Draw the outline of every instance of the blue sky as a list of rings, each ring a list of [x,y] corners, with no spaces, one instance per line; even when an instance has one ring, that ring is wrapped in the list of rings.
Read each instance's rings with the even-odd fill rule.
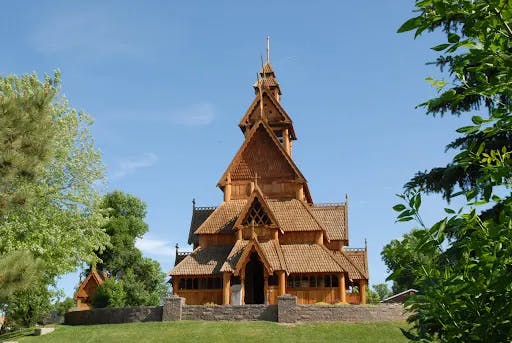
[[[396,224],[392,208],[403,185],[416,171],[447,163],[451,155],[444,153],[444,146],[455,136],[454,129],[464,125],[463,119],[447,117],[442,119],[427,117],[416,105],[434,95],[436,91],[423,79],[438,75],[434,67],[424,65],[436,57],[429,47],[438,44],[440,36],[430,35],[414,41],[411,34],[396,34],[397,27],[412,15],[413,0],[350,2],[334,1],[95,1],[81,2],[59,1],[8,2],[2,5],[0,31],[3,42],[0,57],[0,74],[49,73],[58,68],[62,73],[62,92],[74,107],[92,115],[95,120],[93,134],[107,168],[108,190],[120,189],[138,196],[147,203],[149,231],[138,244],[146,256],[157,259],[166,272],[174,262],[174,243],[186,247],[193,197],[199,206],[218,205],[222,200],[222,193],[214,186],[243,141],[243,136],[237,125],[253,98],[252,84],[260,65],[260,56],[265,54],[265,36],[271,35],[271,59],[283,92],[282,104],[293,120],[298,139],[294,146],[293,158],[307,179],[315,202],[340,202],[349,194],[350,247],[362,247],[366,237],[368,241],[371,284],[383,282],[387,273],[379,254],[385,244],[409,230],[413,224]],[[424,215],[428,224],[442,216],[443,203],[435,196],[424,201]],[[78,280],[76,273],[64,276],[59,284],[70,296]]]

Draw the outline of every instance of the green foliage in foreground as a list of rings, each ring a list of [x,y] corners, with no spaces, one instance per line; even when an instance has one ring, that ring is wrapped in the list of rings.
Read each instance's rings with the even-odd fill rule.
[[[10,337],[21,342],[55,343],[66,342],[121,342],[125,343],[136,342],[187,342],[274,342],[284,343],[289,342],[317,342],[384,343],[407,342],[399,330],[405,327],[406,323],[376,323],[354,324],[332,323],[320,323],[289,325],[283,325],[267,322],[211,322],[183,321],[181,322],[159,323],[141,323],[85,326],[57,326],[56,331],[48,335],[39,337]],[[1,335],[0,340],[5,339]]]
[[[415,220],[420,225],[400,242],[388,245],[383,254],[389,258],[385,261],[392,272],[389,278],[395,281],[411,281],[420,292],[408,301],[413,329],[404,332],[410,340],[425,342],[512,342],[512,206],[512,70],[512,8],[509,0],[416,0],[416,15],[401,26],[398,32],[415,31],[415,36],[431,31],[441,31],[443,40],[431,49],[440,53],[434,64],[449,75],[450,81],[428,79],[437,90],[438,95],[420,105],[430,114],[443,116],[446,112],[458,116],[469,115],[466,125],[456,130],[460,135],[446,147],[459,151],[447,166],[419,173],[405,186],[406,192],[400,197],[404,202],[393,207],[398,213],[397,221]],[[421,195],[429,192],[440,193],[447,199],[463,197],[467,204],[459,209],[446,208],[442,218],[432,226],[425,224],[420,215]]]

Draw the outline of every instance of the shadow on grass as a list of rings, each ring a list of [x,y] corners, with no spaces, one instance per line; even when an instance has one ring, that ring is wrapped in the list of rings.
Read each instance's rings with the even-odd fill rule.
[[[0,342],[8,341],[11,340],[28,336],[33,336],[34,334],[34,328],[23,328],[21,329],[17,329],[13,331],[5,333],[1,335],[0,336]]]

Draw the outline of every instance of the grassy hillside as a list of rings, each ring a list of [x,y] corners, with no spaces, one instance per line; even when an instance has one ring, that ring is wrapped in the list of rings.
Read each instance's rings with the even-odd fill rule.
[[[400,331],[399,327],[404,327],[406,323],[376,323],[358,324],[324,323],[284,325],[267,322],[216,322],[182,321],[181,322],[159,323],[140,323],[86,326],[56,326],[56,332],[40,337],[18,335],[14,337],[0,336],[0,342],[7,340],[16,340],[23,343],[68,342],[121,342],[125,343],[134,342],[138,343],[145,342],[235,342],[239,343],[260,342],[277,342],[281,343],[290,342],[348,342],[352,343],[363,342],[373,343],[398,342],[406,342]]]

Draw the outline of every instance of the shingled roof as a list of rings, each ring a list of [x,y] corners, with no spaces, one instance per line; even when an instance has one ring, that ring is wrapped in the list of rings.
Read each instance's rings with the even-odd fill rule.
[[[194,233],[197,234],[208,234],[229,233],[233,233],[233,226],[247,200],[243,199],[244,200],[232,200],[223,202],[220,206],[215,209],[210,215],[197,229]]]
[[[252,180],[257,176],[263,179],[283,178],[291,181],[298,180],[305,182],[305,178],[289,155],[286,153],[269,126],[260,120],[251,130],[237,153],[221,178],[217,184],[222,187],[226,182],[228,172],[232,181],[239,180]]]
[[[333,272],[343,272],[344,270],[337,262],[330,253],[317,244],[291,244],[289,245],[281,245],[286,263],[288,273],[310,273]]]
[[[209,246],[204,248],[200,247],[196,248],[193,252],[177,265],[176,265],[168,275],[207,275],[219,273],[221,272],[221,268],[229,253],[232,247],[229,245],[221,245],[217,246]]]
[[[369,277],[368,269],[367,254],[366,249],[356,248],[347,248],[343,250],[343,252],[355,267],[361,272],[364,277],[368,279]]]
[[[313,214],[307,204],[302,201],[295,199],[282,200],[272,199],[265,199],[266,203],[272,212],[273,217],[277,219],[277,224],[283,232],[306,231],[320,231],[324,230],[320,222]],[[211,213],[197,229],[194,234],[206,234],[233,233],[234,225],[243,209],[246,204],[247,200],[231,200],[223,203]]]
[[[214,211],[217,207],[195,207],[194,205],[192,216],[188,240],[188,244],[198,245],[198,236],[194,233],[199,227]]]
[[[331,204],[329,205],[314,205],[310,207],[311,211],[326,231],[327,235],[330,240],[348,240],[348,227],[346,219],[345,204]]]
[[[280,227],[284,232],[301,231],[319,231],[323,230],[318,221],[308,209],[308,205],[301,201],[296,199],[283,200],[271,199],[265,199],[277,220]]]

